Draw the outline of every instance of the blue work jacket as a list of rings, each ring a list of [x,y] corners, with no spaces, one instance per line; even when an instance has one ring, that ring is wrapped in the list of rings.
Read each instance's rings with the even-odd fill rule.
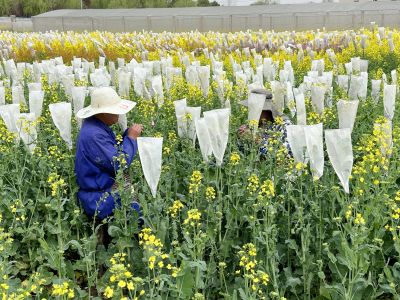
[[[77,142],[75,164],[75,170],[78,186],[79,186],[78,197],[86,213],[91,217],[95,215],[99,218],[102,219],[112,214],[116,204],[119,203],[119,198],[115,199],[111,194],[111,189],[115,181],[116,173],[119,167],[118,163],[113,159],[123,153],[126,155],[127,166],[130,165],[138,149],[137,141],[127,136],[127,130],[124,134],[122,143],[120,144],[121,150],[116,149],[117,144],[116,137],[111,128],[95,117],[91,117],[84,120]]]

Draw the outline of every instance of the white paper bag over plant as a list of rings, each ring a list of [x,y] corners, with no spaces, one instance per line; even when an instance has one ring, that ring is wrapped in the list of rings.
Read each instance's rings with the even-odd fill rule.
[[[218,109],[210,111],[204,112],[204,117],[207,124],[208,130],[210,136],[211,144],[212,151],[216,159],[217,164],[219,167],[222,163],[224,155],[228,140],[229,132],[229,125],[230,109],[224,108],[226,109]]]
[[[167,67],[166,71],[166,75],[165,86],[167,91],[169,91],[173,84],[174,80],[179,79],[177,78],[182,78],[182,70],[181,68]]]
[[[273,81],[271,82],[271,86],[273,97],[272,104],[274,109],[279,113],[283,113],[285,106],[285,104],[286,84],[277,81]]]
[[[208,65],[206,66],[197,67],[198,77],[199,77],[200,87],[202,91],[204,97],[206,97],[208,96],[210,77],[210,66]]]
[[[362,100],[366,100],[367,95],[368,81],[368,73],[364,72],[361,72],[360,77],[362,78],[361,83],[361,85],[358,94],[358,98]]]
[[[279,82],[282,83],[286,83],[288,81],[289,77],[289,73],[285,70],[280,70],[279,73]]]
[[[345,67],[347,75],[350,75],[348,76],[352,75],[353,71],[352,63],[350,61],[349,63],[345,63]]]
[[[352,71],[357,74],[361,72],[360,59],[360,57],[353,57],[352,59],[351,57]]]
[[[35,82],[33,83],[28,83],[28,90],[29,92],[36,91],[41,91],[42,89],[42,84],[39,82]]]
[[[274,81],[275,80],[276,72],[276,68],[271,58],[264,58],[263,70],[264,80],[268,82]]]
[[[343,100],[339,100],[337,103],[337,108],[339,120],[339,127],[340,129],[349,128],[351,133],[353,130],[354,124],[357,113],[359,102],[358,100],[353,100],[349,101]]]
[[[16,122],[16,124],[19,136],[27,147],[30,153],[34,153],[33,152],[36,146],[37,135],[37,131],[35,123],[36,118],[35,114],[31,113],[23,113],[21,114],[20,114],[19,118]]]
[[[12,89],[12,100],[13,104],[19,104],[21,103],[26,105],[26,103],[24,95],[24,91],[22,86],[18,85],[19,86],[13,86]]]
[[[127,122],[127,118],[126,114],[121,114],[118,119],[118,123],[123,131],[125,131],[128,127]]]
[[[186,110],[187,104],[186,99],[182,99],[180,100],[174,101],[175,111],[177,122],[178,137],[183,137],[185,136],[187,132],[186,123],[184,119],[185,117]]]
[[[367,72],[368,74],[368,69],[369,61],[367,60],[360,60],[360,72]]]
[[[349,87],[349,76],[347,75],[338,75],[338,84],[339,88],[343,90],[347,93],[348,93]]]
[[[315,84],[311,86],[311,97],[313,109],[319,114],[322,115],[324,111],[325,95],[326,90],[326,86],[324,85],[319,85]]]
[[[293,86],[294,82],[294,71],[292,66],[291,61],[285,61],[284,64],[284,69],[288,74],[288,80]]]
[[[118,92],[119,96],[123,98],[128,99],[130,94],[131,78],[132,74],[129,72],[125,72],[121,70],[119,70],[118,73]]]
[[[158,105],[158,106],[162,106],[164,102],[164,96],[162,79],[161,75],[157,75],[153,77],[151,81],[151,95],[156,98]]]
[[[256,72],[253,79],[253,82],[261,85],[262,87],[263,85],[263,67],[262,65],[257,67]]]
[[[248,98],[248,121],[257,121],[257,124],[260,118],[264,106],[265,100],[265,96],[264,94],[260,94],[250,93],[249,97]]]
[[[376,137],[377,135],[379,146],[380,146],[380,150],[383,156],[389,156],[391,155],[393,146],[392,121],[386,118],[384,123],[374,123],[374,130]]]
[[[141,162],[143,172],[146,180],[150,188],[153,197],[156,198],[157,188],[161,173],[162,159],[162,150],[163,138],[145,137],[138,137],[137,141],[138,143],[138,150]]]
[[[43,103],[44,97],[44,93],[43,91],[39,91],[36,90],[29,92],[29,106],[30,112],[34,114],[36,118],[36,119],[40,117],[42,113]]]
[[[199,86],[199,77],[197,69],[197,67],[193,66],[188,66],[185,72],[185,75],[187,83],[194,86]]]
[[[318,77],[317,82],[321,83],[326,85],[328,89],[329,88],[332,87],[333,81],[333,75],[332,71],[328,72],[323,72],[323,75]]]
[[[388,119],[392,120],[394,115],[395,107],[396,94],[397,86],[395,85],[384,85],[384,92],[383,96],[384,106],[384,114]]]
[[[312,61],[311,70],[314,71],[318,72],[318,75],[321,76],[324,71],[325,67],[325,63],[323,59],[319,59],[321,60],[314,60]]]
[[[300,94],[295,95],[296,107],[296,113],[297,121],[297,125],[306,125],[306,111],[304,95],[303,93],[298,93]]]
[[[135,68],[134,71],[134,80],[133,78],[134,92],[140,97],[144,97],[146,92],[146,84],[147,70],[144,68]]]
[[[306,141],[304,131],[304,126],[302,125],[289,125],[286,127],[287,131],[287,139],[289,143],[291,151],[293,155],[294,161],[297,163],[308,163],[308,157]]]
[[[197,120],[195,120],[195,123],[196,133],[202,155],[204,161],[207,162],[209,161],[209,158],[212,154],[211,140],[210,135],[208,129],[207,123],[205,119],[206,118],[201,118]]]
[[[187,106],[185,110],[185,115],[184,119],[186,130],[186,134],[188,138],[192,139],[193,143],[193,145],[195,144],[196,136],[196,129],[195,124],[196,120],[200,119],[201,113],[201,107],[191,107]]]
[[[310,159],[310,166],[313,177],[316,180],[320,178],[323,174],[324,162],[323,139],[323,127],[322,123],[314,125],[308,125],[303,128],[305,136],[307,148],[307,152]]]
[[[0,108],[0,115],[2,118],[9,132],[16,133],[18,132],[16,122],[19,118],[20,112],[20,108],[19,104],[7,104],[5,105],[1,105]]]
[[[351,101],[352,100],[358,100],[358,96],[360,93],[361,88],[363,83],[363,79],[361,76],[357,76],[353,75],[350,80],[350,85],[348,95]]]
[[[5,87],[1,86],[0,87],[0,106],[3,105],[5,105],[6,101],[5,103]]]
[[[380,96],[382,80],[371,80],[371,96],[374,103],[377,104],[379,100]]]
[[[351,174],[353,165],[353,154],[352,149],[351,130],[348,128],[344,128],[342,129],[337,129],[325,130],[325,141],[329,158],[334,169],[346,193],[349,193],[349,178]]]
[[[71,130],[71,118],[72,114],[71,103],[63,102],[58,102],[60,103],[50,104],[49,108],[54,124],[58,129],[63,140],[66,142],[69,149],[72,149]]]
[[[290,111],[292,119],[295,116],[296,112],[296,106],[293,89],[292,84],[289,82],[287,82],[286,85],[286,89],[285,104],[286,106]]]
[[[76,87],[72,87],[71,91],[74,114],[75,115],[76,115],[78,111],[84,107],[84,104],[86,96],[88,92],[86,87],[82,86],[78,86]]]

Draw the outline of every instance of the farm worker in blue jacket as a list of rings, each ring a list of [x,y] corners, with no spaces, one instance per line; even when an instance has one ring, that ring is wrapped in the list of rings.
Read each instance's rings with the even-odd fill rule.
[[[121,99],[115,91],[115,90],[109,87],[103,87],[94,90],[91,95],[91,105],[80,110],[77,114],[78,118],[84,119],[77,142],[75,165],[75,170],[78,186],[79,186],[78,197],[87,215],[91,217],[102,219],[113,214],[113,211],[120,201],[119,197],[115,193],[116,184],[115,183],[116,173],[119,168],[119,164],[115,159],[122,154],[125,156],[127,167],[131,164],[138,150],[137,139],[141,134],[142,129],[142,125],[136,123],[127,129],[123,135],[122,141],[118,147],[115,135],[111,129],[110,126],[118,122],[119,115],[125,114],[131,110],[136,104],[135,102]],[[132,208],[136,210],[140,216],[140,208],[138,202],[132,201]]]

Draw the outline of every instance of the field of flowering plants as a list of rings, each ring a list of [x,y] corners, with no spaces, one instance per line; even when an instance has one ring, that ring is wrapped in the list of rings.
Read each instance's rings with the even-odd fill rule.
[[[354,31],[263,32],[209,33],[118,33],[96,32],[0,33],[0,298],[5,299],[377,299],[400,299],[400,123],[394,104],[398,98],[400,62],[400,32],[371,24],[371,28]],[[117,173],[117,182],[123,183],[127,171],[131,179],[130,186],[118,185],[121,203],[112,216],[99,224],[86,216],[78,201],[74,169],[75,142],[82,121],[74,117],[78,110],[90,103],[90,91],[101,86],[114,86],[121,97],[136,101],[137,106],[113,128],[117,134],[133,122],[145,125],[142,136],[155,138],[147,155],[139,153],[128,169]],[[280,141],[280,133],[272,132],[265,150],[260,152],[261,129],[254,125],[260,112],[249,104],[249,109],[238,102],[249,98],[249,90],[263,86],[272,91],[275,110],[286,113],[293,123],[287,130],[291,153]],[[135,215],[128,209],[133,198],[140,202],[145,222],[143,228],[138,228]],[[105,227],[112,239],[107,248],[98,239]],[[238,136],[237,129],[245,123],[251,127],[250,137]]]

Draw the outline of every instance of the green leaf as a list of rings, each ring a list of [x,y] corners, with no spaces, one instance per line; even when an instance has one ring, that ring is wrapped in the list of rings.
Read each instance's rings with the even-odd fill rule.
[[[184,273],[183,276],[178,277],[178,285],[180,288],[181,294],[182,292],[183,299],[189,299],[192,294],[192,291],[195,283],[191,269],[183,263],[181,265],[185,265],[183,271],[184,269]]]

